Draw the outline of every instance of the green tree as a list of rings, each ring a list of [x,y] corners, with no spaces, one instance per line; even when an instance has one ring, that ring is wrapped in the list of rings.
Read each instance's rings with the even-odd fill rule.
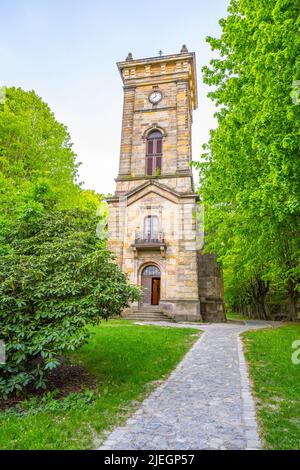
[[[6,88],[4,101],[0,106],[0,223],[8,222],[16,217],[30,206],[32,199],[38,204],[40,195],[44,198],[46,192],[50,202],[60,208],[71,208],[80,205],[81,195],[80,187],[76,182],[78,166],[75,162],[76,155],[73,151],[68,132],[65,126],[57,122],[48,105],[39,98],[34,91],[27,92],[19,88]]]
[[[218,127],[211,131],[210,140],[202,161],[198,165],[200,172],[201,194],[206,210],[207,249],[216,251],[223,263],[227,299],[231,302],[255,304],[259,316],[264,318],[269,316],[266,298],[270,290],[270,283],[279,291],[285,290],[288,301],[288,311],[290,319],[296,319],[300,273],[299,268],[300,186],[299,131],[300,106],[292,94],[294,82],[300,77],[299,4],[296,0],[232,0],[228,9],[228,17],[219,21],[223,31],[220,39],[208,38],[211,48],[219,52],[219,57],[211,61],[210,66],[203,69],[205,83],[211,86],[212,90],[209,94],[219,108],[216,114]]]

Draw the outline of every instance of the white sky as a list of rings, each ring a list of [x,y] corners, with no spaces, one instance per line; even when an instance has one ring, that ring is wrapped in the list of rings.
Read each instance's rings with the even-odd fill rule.
[[[115,63],[124,59],[130,50],[135,58],[155,56],[161,48],[164,54],[178,53],[183,43],[187,44],[189,51],[196,51],[199,108],[194,112],[193,135],[193,160],[198,159],[202,151],[202,144],[207,142],[210,128],[215,127],[214,106],[206,96],[208,89],[201,82],[201,68],[214,56],[204,38],[209,35],[215,37],[220,35],[219,19],[225,16],[229,0],[179,0],[165,0],[159,3],[148,4],[135,0],[122,1],[82,0],[0,0],[1,6],[0,53],[0,81],[9,86],[16,85],[28,90],[33,89],[49,104],[57,119],[68,127],[79,160],[82,164],[79,171],[84,186],[105,194],[114,192],[115,184],[114,180],[118,172],[123,95],[122,82]]]

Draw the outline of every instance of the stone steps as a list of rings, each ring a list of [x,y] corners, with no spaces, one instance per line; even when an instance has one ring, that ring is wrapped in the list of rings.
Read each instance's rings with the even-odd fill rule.
[[[150,310],[142,309],[144,310],[139,310],[135,312],[129,312],[124,315],[123,314],[123,318],[130,320],[141,321],[171,321],[169,317],[163,312],[158,310]]]
[[[153,306],[149,307],[145,306],[146,307],[140,307],[136,310],[131,311],[137,313],[135,312],[142,313],[140,312],[150,313],[150,312],[166,314],[161,310],[162,309],[158,306]]]

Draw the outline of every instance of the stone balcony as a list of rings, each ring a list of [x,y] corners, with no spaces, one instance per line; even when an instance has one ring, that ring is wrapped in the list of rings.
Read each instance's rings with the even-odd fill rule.
[[[136,257],[138,256],[138,251],[144,250],[151,250],[151,251],[155,250],[160,251],[162,257],[165,257],[166,245],[163,232],[151,233],[135,232],[135,242],[131,245]]]

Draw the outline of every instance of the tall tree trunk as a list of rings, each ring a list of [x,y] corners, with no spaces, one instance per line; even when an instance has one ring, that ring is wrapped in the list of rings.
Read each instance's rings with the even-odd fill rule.
[[[269,285],[270,285],[269,281],[266,282],[259,278],[258,277],[252,285],[252,291],[253,299],[255,304],[257,316],[257,318],[265,320],[270,319],[270,314],[268,306],[266,301],[266,297],[269,290]]]
[[[290,278],[288,281],[288,319],[291,321],[297,321],[297,307],[298,293],[296,290],[296,283]]]

